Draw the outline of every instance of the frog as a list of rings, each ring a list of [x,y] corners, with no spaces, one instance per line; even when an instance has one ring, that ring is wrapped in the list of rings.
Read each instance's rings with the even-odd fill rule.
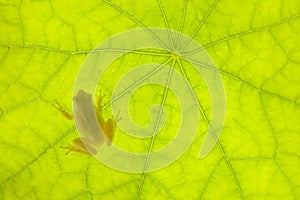
[[[59,147],[65,149],[69,150],[65,154],[67,155],[71,152],[76,152],[89,155],[96,155],[97,153],[96,147],[97,147],[106,143],[106,145],[111,145],[114,138],[117,125],[117,122],[122,119],[119,116],[120,111],[117,113],[116,118],[110,118],[105,120],[103,116],[102,101],[105,96],[102,94],[101,89],[97,98],[95,104],[91,93],[88,93],[81,88],[73,98],[73,115],[66,109],[56,100],[54,104],[52,104],[63,116],[69,120],[73,120],[74,118],[76,129],[84,136],[73,139],[73,145],[69,144],[69,146],[61,146]]]

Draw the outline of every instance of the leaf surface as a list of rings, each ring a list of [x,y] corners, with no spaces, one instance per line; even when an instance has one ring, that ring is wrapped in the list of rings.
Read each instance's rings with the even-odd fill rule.
[[[239,199],[298,199],[300,195],[300,97],[300,50],[298,44],[300,40],[300,2],[296,0],[281,1],[255,0],[246,2],[229,0],[135,1],[57,1],[2,1],[0,3],[0,110],[0,199],[154,199]],[[169,166],[154,172],[133,174],[114,170],[102,164],[92,157],[74,153],[66,156],[59,146],[68,144],[78,135],[73,121],[66,120],[50,105],[57,98],[68,110],[72,110],[72,92],[77,73],[88,53],[107,38],[127,30],[148,27],[160,27],[175,30],[192,38],[204,47],[216,64],[223,80],[226,94],[226,120],[218,143],[208,155],[201,160],[198,155],[200,148],[205,138],[212,107],[208,90],[202,76],[187,62],[182,59],[182,66],[199,102],[200,118],[197,134],[192,144],[182,156]],[[115,143],[128,151],[143,152],[154,151],[163,147],[174,137],[181,122],[179,104],[175,94],[158,85],[147,85],[134,92],[129,103],[129,110],[132,118],[138,125],[147,125],[151,121],[147,114],[152,104],[163,104],[166,111],[166,125],[152,142],[153,146],[149,149],[151,141],[134,139],[117,129]],[[163,56],[166,52],[149,49],[139,54],[126,54],[113,62],[100,82],[100,86],[106,95],[105,103],[109,102],[114,86],[121,77],[135,66],[147,63],[163,63],[169,58]],[[104,111],[105,118],[111,117],[111,109],[109,105]],[[180,73],[180,65],[170,63]]]

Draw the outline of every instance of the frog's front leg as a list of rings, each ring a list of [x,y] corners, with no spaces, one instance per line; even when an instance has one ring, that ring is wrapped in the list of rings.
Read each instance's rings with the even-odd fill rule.
[[[65,146],[60,146],[60,148],[67,149],[69,150],[64,154],[68,155],[72,151],[84,154],[93,155],[97,154],[97,150],[90,145],[89,144],[91,143],[89,139],[84,137],[80,138],[77,138],[73,139],[73,145]]]
[[[54,101],[56,102],[51,105],[56,108],[59,112],[61,112],[64,117],[70,120],[74,119],[73,118],[73,114],[72,114],[68,111],[60,104],[59,104],[57,100]]]
[[[100,89],[99,94],[96,100],[96,104],[95,107],[97,119],[100,125],[100,127],[103,127],[105,123],[104,116],[103,118],[102,111],[102,101],[105,96],[106,95],[102,95],[102,91]]]

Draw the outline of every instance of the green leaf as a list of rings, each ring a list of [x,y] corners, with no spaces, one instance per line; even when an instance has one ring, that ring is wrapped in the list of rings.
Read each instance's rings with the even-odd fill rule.
[[[222,1],[217,0],[147,1],[60,1],[56,0],[50,1],[10,1],[0,0],[0,129],[0,199],[265,199],[300,199],[300,51],[299,47],[300,35],[300,2],[296,0],[281,1],[253,0],[247,2],[230,0]],[[188,61],[180,57],[187,79],[197,97],[200,114],[199,124],[196,136],[192,144],[176,161],[161,169],[147,173],[129,173],[110,168],[91,156],[75,153],[66,156],[60,146],[65,146],[78,136],[74,121],[68,121],[51,105],[56,99],[68,109],[72,110],[73,87],[79,69],[89,53],[98,45],[111,36],[136,28],[148,27],[159,27],[178,31],[198,42],[208,53],[218,68],[223,81],[226,94],[226,117],[222,132],[217,143],[209,154],[203,158],[199,158],[199,151],[205,139],[212,113],[212,106],[210,96],[205,80]],[[145,85],[134,92],[127,107],[120,111],[121,116],[128,109],[133,120],[136,124],[144,126],[150,123],[148,112],[152,105],[163,103],[166,113],[166,122],[160,133],[151,139],[138,139],[128,135],[118,127],[114,143],[127,150],[140,153],[148,153],[164,147],[174,138],[181,123],[180,102],[172,91],[166,92],[165,87],[158,85]],[[128,53],[115,60],[109,67],[98,84],[106,95],[104,102],[107,106],[102,113],[106,119],[111,116],[112,110],[109,104],[114,87],[121,77],[136,66],[149,63],[163,63],[172,56],[167,51],[154,49],[145,49],[138,53]],[[171,66],[181,74],[179,62]]]

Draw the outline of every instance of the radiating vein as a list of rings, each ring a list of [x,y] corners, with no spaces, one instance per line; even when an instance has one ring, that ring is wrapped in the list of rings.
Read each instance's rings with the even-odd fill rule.
[[[283,100],[295,105],[299,105],[298,104],[296,101],[296,100],[289,99],[285,97],[279,95],[262,89],[263,88],[259,88],[238,77],[227,72],[219,69],[214,68],[206,64],[202,63],[200,63],[197,61],[189,59],[186,59],[188,62],[196,64],[211,70],[218,72],[227,76],[237,81],[242,83],[242,84],[246,85],[251,88],[261,93],[266,94],[270,96],[272,96],[279,99]]]
[[[128,53],[139,54],[157,56],[168,56],[171,54],[167,53],[162,53],[145,51],[137,49],[135,50],[122,49],[112,48],[99,49],[87,50],[77,51],[73,52],[49,47],[33,45],[10,45],[0,44],[0,48],[4,48],[11,49],[9,48],[24,49],[37,49],[45,51],[54,52],[60,53],[68,55],[77,55],[93,53],[102,52],[117,52]]]
[[[170,32],[170,29],[166,14],[165,13],[165,12],[160,0],[157,0],[158,3],[163,17],[165,25],[168,30],[168,34],[169,40],[172,46],[172,50],[174,51],[175,49],[173,40],[172,36]]]
[[[275,27],[295,20],[299,18],[300,18],[300,14],[289,18],[284,19],[276,23],[266,26],[260,27],[246,31],[234,34],[229,36],[212,42],[203,46],[202,48],[187,52],[183,52],[182,55],[190,55],[208,48],[215,45],[225,42],[226,42],[232,39],[239,38],[243,36],[258,32],[262,31],[269,30]]]
[[[139,21],[127,12],[111,2],[107,0],[104,0],[104,2],[110,5],[110,6],[126,16],[141,27],[147,30],[149,34],[159,42],[165,49],[169,49],[170,50],[164,43],[161,39],[156,36],[150,29],[141,22]]]
[[[48,86],[51,81],[52,80],[53,80],[58,73],[62,70],[64,66],[71,58],[71,56],[68,56],[60,65],[54,72],[54,73],[51,74],[48,79],[43,85],[41,89],[41,91],[44,91],[47,86]]]
[[[171,61],[172,57],[171,57],[163,63],[161,65],[150,72],[145,76],[144,76],[138,80],[133,83],[135,84],[133,84],[128,88],[127,88],[124,90],[119,94],[115,97],[109,102],[101,107],[104,109],[109,106],[113,103],[119,99],[128,92],[141,83],[154,74],[159,71],[166,65]]]
[[[179,31],[181,34],[183,31],[183,29],[185,21],[186,14],[187,4],[187,0],[184,0],[184,4],[182,17]],[[176,51],[179,51],[179,49],[178,49],[180,45],[181,35],[180,33],[177,38],[177,42]]]
[[[158,115],[158,116],[150,143],[149,147],[148,152],[143,170],[142,176],[141,178],[141,182],[138,193],[137,199],[141,199],[140,198],[143,188],[145,177],[145,172],[147,169],[149,161],[153,147],[155,138],[159,125],[163,110],[166,100],[169,89],[169,87],[172,75],[174,69],[174,65],[176,60],[173,57],[173,61],[169,72],[167,81],[165,86],[163,95],[160,109]]]
[[[181,53],[183,52],[186,47],[187,47],[194,38],[196,35],[200,30],[203,25],[206,21],[208,17],[209,17],[211,13],[215,8],[219,1],[220,0],[215,0],[211,7],[210,7],[208,11],[203,18],[199,24],[190,37],[190,39],[183,45],[179,51]]]
[[[228,167],[230,170],[234,178],[236,184],[238,188],[240,195],[242,199],[246,199],[244,195],[240,184],[236,173],[232,166],[232,165],[224,149],[219,140],[215,134],[215,133],[209,122],[209,121],[197,97],[194,97],[198,107],[203,117],[208,128],[207,134],[212,134],[215,140],[218,145],[219,149],[220,149]],[[181,72],[184,77],[191,92],[193,95],[193,88],[191,88],[188,80],[189,80],[186,74],[180,59],[178,59],[178,63],[180,67]]]

